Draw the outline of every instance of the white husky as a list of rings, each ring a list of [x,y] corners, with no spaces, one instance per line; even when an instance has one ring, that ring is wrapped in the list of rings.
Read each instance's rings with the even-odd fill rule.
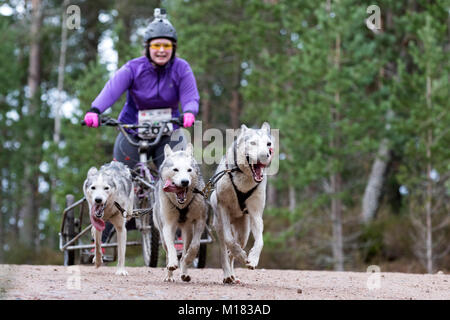
[[[90,219],[93,226],[91,232],[95,242],[95,255],[93,261],[98,269],[102,263],[101,240],[101,236],[105,226],[105,221],[110,221],[114,226],[117,232],[118,252],[117,275],[129,275],[125,268],[125,256],[127,232],[125,226],[126,220],[117,207],[117,204],[131,215],[133,208],[134,193],[132,179],[130,169],[120,162],[114,161],[104,165],[98,170],[94,167],[90,168],[83,186],[84,195],[89,205],[90,211]]]
[[[199,250],[201,235],[205,228],[208,208],[204,197],[199,193],[204,187],[204,182],[197,163],[193,156],[193,146],[189,143],[184,151],[172,151],[169,145],[165,145],[165,158],[160,168],[160,179],[157,184],[156,189],[156,201],[153,213],[153,220],[156,227],[158,228],[164,249],[166,251],[167,273],[165,281],[173,282],[173,272],[178,266],[178,260],[174,242],[177,227],[181,229],[184,243],[182,257],[180,262],[181,272],[181,279],[187,282],[191,280],[190,276],[187,273],[187,268],[194,260]]]
[[[233,171],[224,175],[218,182],[215,190],[211,196],[211,204],[215,213],[213,224],[219,238],[221,251],[221,262],[224,274],[223,283],[235,283],[239,282],[234,273],[234,257],[250,269],[254,269],[258,264],[263,245],[263,212],[265,205],[265,199],[267,179],[264,173],[265,168],[270,165],[273,154],[273,143],[269,125],[266,121],[260,129],[250,129],[242,124],[240,134],[230,147],[218,166],[216,173],[229,169]],[[249,237],[251,231],[255,239],[254,244],[248,256],[244,250]]]

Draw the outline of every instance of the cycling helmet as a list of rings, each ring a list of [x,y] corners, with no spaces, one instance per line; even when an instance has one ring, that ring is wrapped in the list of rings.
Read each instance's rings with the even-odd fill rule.
[[[175,29],[169,21],[166,16],[166,10],[162,8],[156,8],[154,11],[154,20],[150,24],[147,29],[145,33],[145,40],[147,43],[153,39],[158,38],[166,38],[172,40],[173,42],[177,42],[177,34]]]
[[[145,54],[149,61],[152,61],[149,51],[149,45],[152,40],[158,38],[165,38],[171,40],[173,43],[173,48],[172,55],[170,61],[174,59],[176,52],[177,34],[175,29],[172,25],[167,18],[166,10],[162,8],[155,8],[154,11],[154,20],[150,24],[147,29],[144,36],[145,38]]]

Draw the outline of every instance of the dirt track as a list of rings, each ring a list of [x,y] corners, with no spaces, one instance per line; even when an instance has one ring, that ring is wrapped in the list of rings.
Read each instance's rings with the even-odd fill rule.
[[[0,265],[0,298],[13,300],[24,299],[30,300],[37,299],[102,299],[199,300],[222,300],[235,299],[239,300],[344,299],[441,299],[450,300],[450,275],[442,274],[427,275],[417,274],[388,273],[374,274],[350,272],[307,271],[285,270],[258,270],[237,269],[237,276],[243,281],[240,285],[222,285],[222,271],[218,269],[190,269],[191,283],[185,283],[180,280],[180,270],[175,271],[176,283],[163,283],[164,268],[127,267],[130,276],[124,277],[115,276],[115,267],[103,267],[96,269],[91,266],[78,266],[69,268],[60,266]],[[376,287],[377,277],[381,288],[369,290],[367,284],[370,275],[369,286]]]

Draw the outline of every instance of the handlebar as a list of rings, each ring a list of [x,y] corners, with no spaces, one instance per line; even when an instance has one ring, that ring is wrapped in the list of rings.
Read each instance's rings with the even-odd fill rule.
[[[130,138],[129,133],[124,129],[129,129],[133,130],[135,129],[144,128],[149,129],[155,127],[159,128],[159,131],[154,141],[152,142],[148,142],[148,146],[153,146],[159,143],[166,128],[168,123],[176,124],[182,127],[183,125],[183,114],[178,118],[173,118],[169,120],[160,121],[152,124],[148,123],[144,124],[144,125],[120,123],[120,122],[113,118],[104,116],[99,118],[100,122],[100,126],[107,126],[118,127],[129,143],[134,146],[140,147],[140,144],[135,142]],[[151,139],[145,139],[138,136],[136,137],[141,141],[148,141]],[[81,123],[84,127],[86,124],[84,120]]]

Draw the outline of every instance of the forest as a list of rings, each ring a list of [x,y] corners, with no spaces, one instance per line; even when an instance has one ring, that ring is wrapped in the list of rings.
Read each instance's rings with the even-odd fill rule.
[[[89,168],[111,161],[116,131],[81,127],[80,122],[110,77],[126,62],[143,55],[143,37],[146,27],[153,19],[154,8],[165,8],[178,34],[177,55],[189,62],[195,76],[200,96],[200,109],[197,119],[205,130],[213,128],[223,131],[241,126],[258,127],[265,121],[279,131],[279,172],[268,177],[267,203],[264,213],[264,244],[260,268],[363,271],[370,265],[377,265],[384,271],[422,273],[450,272],[450,58],[450,0],[390,0],[366,1],[344,0],[161,0],[0,0],[0,264],[62,264],[62,254],[58,249],[58,234],[67,193],[82,198],[82,185]],[[213,246],[208,252],[207,267],[219,267],[218,249]],[[125,95],[106,113],[116,118],[125,103]],[[201,168],[206,179],[213,174],[216,166],[204,163]]]

